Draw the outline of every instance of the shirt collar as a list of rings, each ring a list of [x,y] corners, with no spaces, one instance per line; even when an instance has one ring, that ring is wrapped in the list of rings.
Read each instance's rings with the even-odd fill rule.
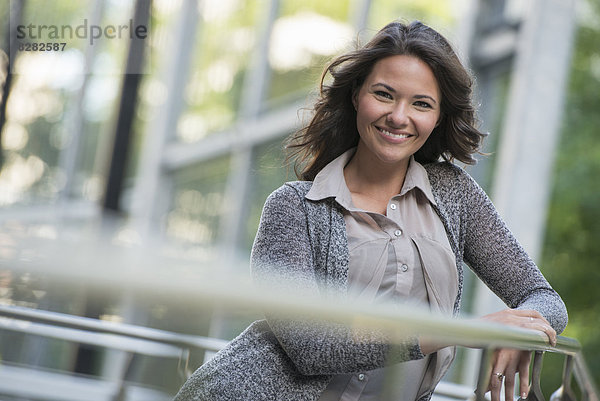
[[[305,195],[306,199],[317,201],[327,198],[332,197],[343,207],[348,210],[353,209],[351,194],[344,179],[344,168],[354,154],[357,148],[351,148],[326,165],[315,177],[313,184],[309,192]]]
[[[328,164],[317,174],[309,191],[305,196],[306,199],[316,201],[331,197],[335,198],[338,203],[347,210],[353,210],[354,208],[350,192],[345,181],[344,174],[344,168],[355,153],[356,148],[351,148],[339,156]],[[418,188],[434,206],[436,203],[432,191],[427,172],[424,167],[411,156],[404,183],[399,196],[404,195],[414,188]]]
[[[430,203],[437,206],[431,187],[427,172],[424,167],[411,156],[404,183],[399,195],[402,196],[414,188],[418,188],[426,197]]]

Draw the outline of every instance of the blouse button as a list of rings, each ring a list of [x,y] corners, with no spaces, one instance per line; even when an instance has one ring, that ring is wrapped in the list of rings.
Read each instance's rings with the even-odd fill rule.
[[[359,381],[363,381],[365,378],[365,374],[361,373],[359,374],[358,375],[358,379]]]
[[[392,203],[390,206],[390,207],[392,210],[396,210],[397,206],[396,204]]]
[[[408,270],[408,266],[406,264],[402,264],[401,267],[402,272],[406,272]]]
[[[395,230],[395,233],[394,231],[395,236],[400,237],[402,235],[402,231],[398,229],[399,230]]]

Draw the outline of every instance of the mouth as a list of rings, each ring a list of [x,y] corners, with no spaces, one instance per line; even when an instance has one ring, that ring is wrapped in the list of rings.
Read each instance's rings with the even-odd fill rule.
[[[398,133],[391,132],[380,127],[376,127],[377,130],[383,135],[390,138],[397,139],[404,139],[409,138],[415,136],[406,132]]]

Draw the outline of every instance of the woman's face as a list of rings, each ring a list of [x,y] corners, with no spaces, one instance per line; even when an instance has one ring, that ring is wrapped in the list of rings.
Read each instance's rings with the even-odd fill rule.
[[[440,115],[441,95],[436,78],[427,64],[414,56],[397,55],[378,60],[353,100],[357,113],[357,126],[360,137],[357,151],[386,164],[396,164],[407,165],[410,157],[421,148],[439,121]]]

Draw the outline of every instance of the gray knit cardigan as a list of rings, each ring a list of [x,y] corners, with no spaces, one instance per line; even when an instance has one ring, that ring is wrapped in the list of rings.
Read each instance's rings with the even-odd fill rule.
[[[391,347],[379,341],[356,343],[351,335],[336,326],[310,325],[272,318],[252,324],[212,359],[199,368],[182,387],[174,400],[231,401],[235,400],[262,401],[317,400],[334,374],[357,372],[379,368],[384,365],[423,357],[416,340],[408,340],[404,346]],[[554,291],[502,221],[487,195],[465,171],[450,163],[442,162],[425,165],[437,206],[435,210],[445,227],[458,267],[459,290],[454,309],[456,315],[459,310],[463,281],[463,261],[511,308],[538,310],[560,334],[567,324],[567,309],[558,294]],[[270,195],[265,204],[252,252],[251,261],[253,273],[257,279],[276,266],[279,274],[301,282],[308,292],[322,293],[332,289],[343,291],[347,285],[349,255],[345,225],[340,206],[331,198],[317,202],[304,199],[313,182],[299,182],[285,184]]]

